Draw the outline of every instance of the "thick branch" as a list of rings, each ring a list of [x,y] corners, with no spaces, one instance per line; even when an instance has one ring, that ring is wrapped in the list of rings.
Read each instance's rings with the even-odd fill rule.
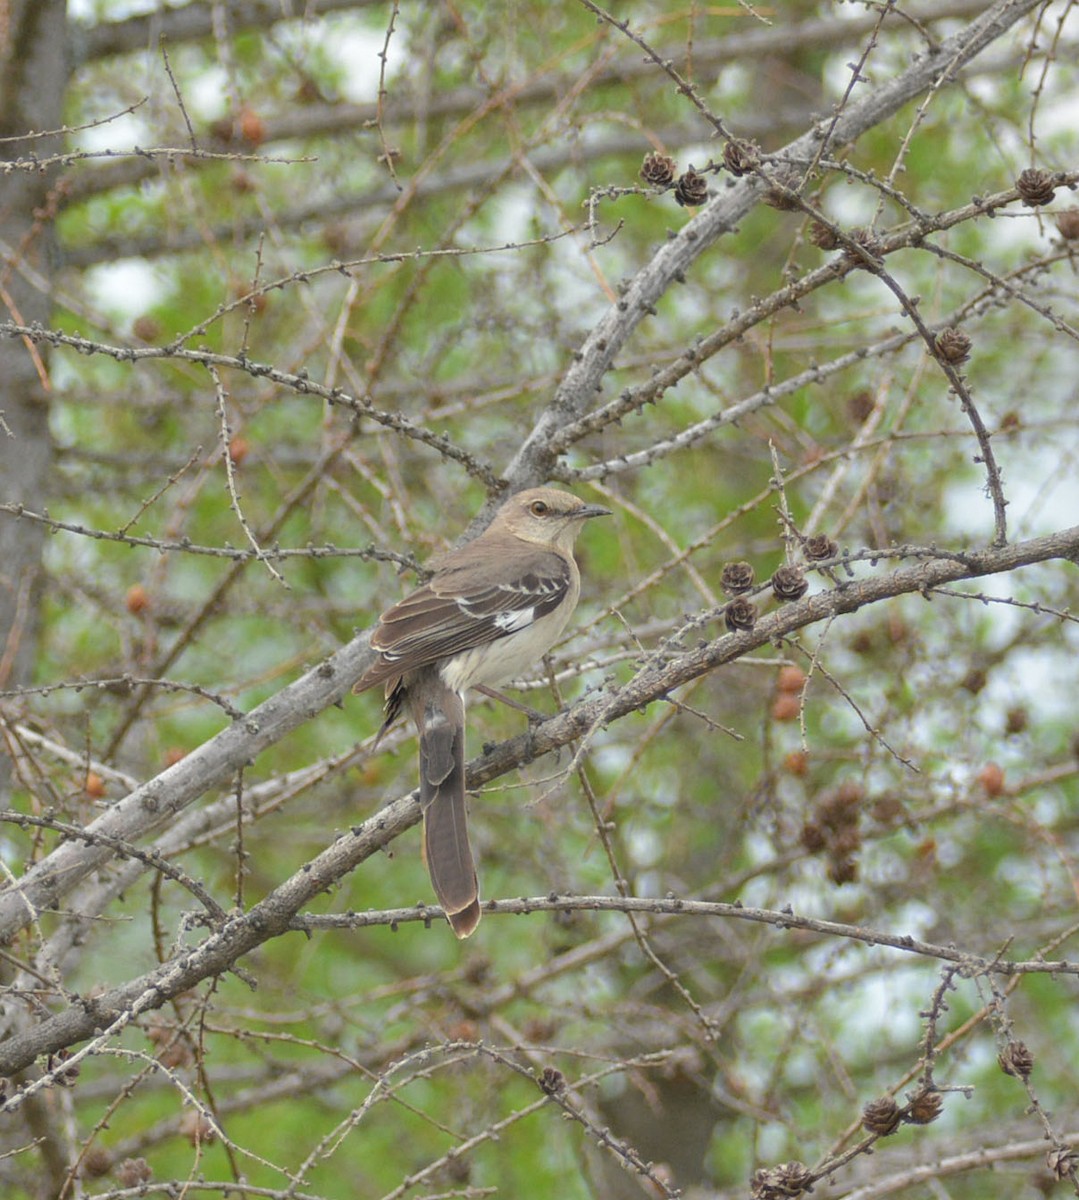
[[[640,270],[616,304],[597,323],[571,365],[549,408],[541,417],[504,474],[515,489],[549,479],[556,458],[551,444],[565,423],[581,419],[602,391],[602,380],[638,324],[653,311],[664,294],[717,239],[731,231],[756,203],[765,185],[761,178],[747,176],[715,198]],[[1027,13],[1037,7],[1040,0],[1000,0],[958,34],[920,55],[905,72],[849,105],[834,122],[824,121],[776,153],[778,157],[795,161],[813,160],[827,132],[832,146],[846,145],[894,114],[914,97],[950,78]]]
[[[884,599],[931,589],[956,580],[1014,571],[1020,566],[1061,558],[1079,562],[1079,526],[1015,545],[937,557],[876,576],[848,582],[775,610],[747,632],[727,634],[693,650],[648,662],[632,680],[610,693],[597,694],[499,746],[469,765],[468,786],[473,789],[668,695],[672,690],[801,628]],[[288,930],[302,907],[421,818],[416,796],[399,798],[340,838],[246,913],[231,920],[182,957],[103,996],[79,1004],[0,1046],[0,1074],[11,1074],[44,1053],[86,1038],[133,1013],[153,1008],[204,979],[222,973],[261,943]],[[133,839],[165,822],[206,791],[220,785],[263,750],[343,696],[372,659],[365,633],[204,745],[121,801],[89,827],[88,832]],[[71,841],[59,847],[0,897],[0,935],[8,940],[44,908],[56,905],[81,879],[112,857],[108,846]]]
[[[995,975],[1008,976],[1040,974],[1079,976],[1079,962],[1046,959],[1014,960],[974,954],[950,944],[943,945],[879,929],[804,916],[788,908],[780,911],[745,906],[739,903],[687,900],[669,894],[662,898],[615,895],[549,895],[541,897],[524,897],[512,900],[489,900],[483,905],[486,914],[525,915],[535,912],[602,912],[635,913],[654,916],[684,916],[700,918],[722,918],[772,926],[778,930],[797,930],[884,947],[961,966],[963,976]],[[352,929],[430,919],[430,909],[416,907],[365,914],[300,915],[292,922],[291,929],[308,933],[333,929]]]

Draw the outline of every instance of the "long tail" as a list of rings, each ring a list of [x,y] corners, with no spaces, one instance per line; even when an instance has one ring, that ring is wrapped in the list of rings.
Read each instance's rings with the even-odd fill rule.
[[[481,917],[477,875],[468,836],[464,781],[465,720],[462,696],[446,687],[435,671],[424,671],[409,681],[408,698],[419,733],[421,803],[424,813],[424,837],[425,857],[433,888],[457,937],[465,938],[475,931]]]

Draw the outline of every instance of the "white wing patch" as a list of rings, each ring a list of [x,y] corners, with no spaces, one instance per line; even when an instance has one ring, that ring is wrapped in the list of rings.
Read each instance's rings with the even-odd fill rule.
[[[499,612],[494,618],[495,626],[506,633],[513,633],[528,627],[535,619],[535,611],[533,607],[522,609]]]

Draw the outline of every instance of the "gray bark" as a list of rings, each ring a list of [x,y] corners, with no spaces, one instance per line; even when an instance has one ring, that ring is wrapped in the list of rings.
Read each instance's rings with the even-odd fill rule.
[[[643,708],[690,681],[806,627],[894,596],[929,592],[948,583],[1012,571],[1041,561],[1079,559],[1078,526],[1024,542],[965,553],[911,548],[907,553],[921,561],[839,585],[772,611],[747,632],[728,634],[666,658],[661,651],[621,688],[590,697],[512,739],[493,747],[467,766],[466,787],[471,790]],[[0,943],[11,939],[44,909],[56,907],[83,879],[115,856],[114,838],[136,839],[174,820],[196,797],[221,784],[264,749],[345,695],[373,660],[366,631],[246,716],[110,808],[77,838],[61,845],[0,896]],[[249,910],[218,925],[202,942],[140,977],[92,998],[80,997],[64,1011],[0,1042],[0,1075],[13,1075],[41,1056],[104,1032],[110,1037],[137,1017],[210,977],[226,971],[258,945],[289,930],[305,905],[422,818],[417,796],[415,792],[394,801],[337,839]],[[4,1107],[17,1108],[24,1098],[14,1097]],[[48,1073],[35,1083],[31,1095],[49,1079]]]
[[[0,137],[9,138],[60,128],[69,67],[66,45],[66,0],[14,0],[7,13],[7,38],[0,46]],[[10,320],[48,324],[52,305],[52,279],[57,264],[54,225],[56,171],[16,170],[0,177],[0,305]],[[52,455],[49,421],[46,348],[7,338],[0,345],[0,500],[41,508],[47,503]],[[43,579],[42,560],[44,529],[29,522],[0,521],[0,689],[17,686],[29,677],[34,662]],[[5,148],[11,158],[44,157],[60,150],[59,134],[10,143]],[[6,790],[10,762],[0,755],[0,792]]]

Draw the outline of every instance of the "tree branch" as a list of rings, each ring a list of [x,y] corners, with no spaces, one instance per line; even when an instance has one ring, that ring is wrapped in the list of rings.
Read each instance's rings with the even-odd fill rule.
[[[779,608],[747,631],[726,634],[688,652],[650,658],[633,679],[610,693],[595,694],[468,764],[467,787],[475,788],[666,696],[670,691],[750,652],[809,625],[890,597],[921,592],[955,580],[1013,571],[1021,566],[1061,558],[1079,562],[1079,526],[1022,543],[972,552],[955,552],[876,576],[845,583]],[[373,659],[365,633],[113,807],[85,830],[94,845],[73,840],[61,845],[0,896],[0,940],[8,941],[46,909],[54,908],[77,883],[113,857],[105,838],[134,839],[170,820],[206,791],[222,785],[262,751],[345,695]],[[124,1027],[139,1013],[155,1007],[204,979],[222,973],[261,943],[290,929],[301,907],[421,819],[415,792],[393,802],[342,836],[242,916],[232,918],[195,948],[145,976],[93,1000],[89,999],[0,1046],[0,1075],[20,1069],[39,1054],[90,1036],[97,1030]]]
[[[556,457],[551,445],[567,422],[580,420],[602,392],[602,381],[638,324],[651,313],[668,289],[723,235],[730,232],[757,202],[766,185],[763,179],[747,175],[715,198],[676,235],[666,242],[637,274],[611,309],[598,321],[577,354],[548,409],[541,416],[504,474],[515,489],[538,483],[550,477]],[[1040,0],[1000,0],[956,35],[920,55],[906,71],[849,105],[834,121],[822,121],[772,156],[775,160],[811,160],[826,134],[833,145],[848,145],[925,90],[954,75],[1012,25],[1037,6]]]

